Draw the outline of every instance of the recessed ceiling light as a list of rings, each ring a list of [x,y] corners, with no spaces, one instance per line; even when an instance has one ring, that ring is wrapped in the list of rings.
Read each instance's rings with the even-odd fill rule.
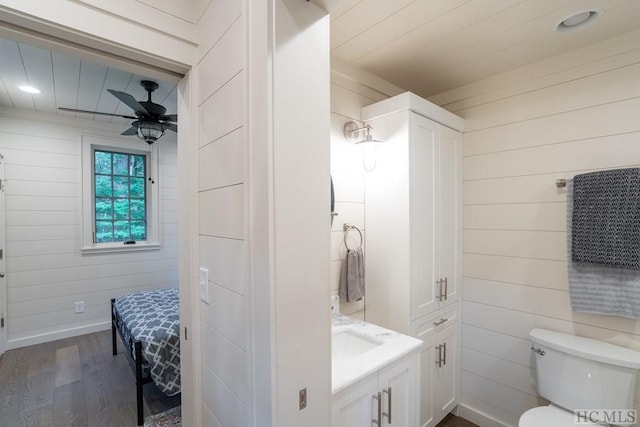
[[[576,29],[581,28],[593,22],[599,16],[599,12],[595,10],[588,10],[573,14],[567,17],[557,24],[556,31],[567,31]]]
[[[32,94],[39,94],[40,92],[40,90],[32,86],[28,85],[23,85],[19,86],[19,89],[25,92]]]

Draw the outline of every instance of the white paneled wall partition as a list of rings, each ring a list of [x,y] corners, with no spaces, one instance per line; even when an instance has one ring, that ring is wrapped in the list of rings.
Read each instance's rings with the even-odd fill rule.
[[[245,229],[245,163],[246,141],[245,118],[245,77],[246,33],[242,1],[215,0],[208,3],[198,20],[198,34],[201,41],[195,73],[198,137],[199,265],[209,270],[209,304],[200,302],[200,361],[199,368],[202,404],[200,424],[208,426],[250,425],[251,413],[248,407],[251,401],[250,380],[248,283]]]
[[[566,267],[565,191],[555,187],[555,180],[594,170],[640,166],[640,121],[636,118],[640,101],[640,31],[625,35],[433,97],[433,101],[466,119],[467,129],[464,138],[464,264],[462,362],[462,415],[483,425],[517,426],[518,417],[527,409],[542,403],[535,390],[535,367],[529,350],[528,333],[532,327],[549,328],[591,337],[640,350],[640,321],[572,312],[569,300]],[[634,400],[640,401],[640,388]]]
[[[363,166],[363,156],[368,155],[363,150],[370,148],[355,145],[344,138],[343,127],[345,123],[352,120],[361,123],[361,108],[400,93],[402,90],[385,81],[358,68],[349,65],[335,57],[331,57],[331,171],[335,193],[335,211],[339,214],[334,219],[331,232],[331,276],[330,287],[332,295],[338,295],[340,271],[346,252],[343,227],[345,223],[356,225],[362,232],[366,240],[366,231],[364,227],[365,180],[366,172]],[[359,318],[364,318],[364,300],[353,303],[341,302],[341,312]],[[360,242],[356,232],[349,232],[349,247],[354,247]]]
[[[84,255],[80,254],[81,208],[81,134],[117,136],[122,129],[80,120],[67,119],[41,114],[24,115],[14,110],[1,110],[0,115],[0,152],[5,161],[6,267],[8,306],[8,347],[13,348],[109,328],[110,299],[131,292],[177,286],[176,142],[167,136],[158,143],[159,150],[160,238],[163,247],[159,250],[123,253]],[[75,301],[85,301],[85,313],[75,314],[74,306]]]

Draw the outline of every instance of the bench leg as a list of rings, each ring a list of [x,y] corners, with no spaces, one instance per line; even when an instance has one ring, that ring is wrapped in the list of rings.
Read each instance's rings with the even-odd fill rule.
[[[117,342],[116,333],[115,320],[114,309],[115,299],[111,299],[111,318],[112,340],[112,349],[113,355],[117,355]]]
[[[141,343],[136,341],[135,346],[135,353],[136,387],[137,409],[137,419],[138,425],[143,425],[144,421],[143,404],[143,390],[142,367],[142,358]]]

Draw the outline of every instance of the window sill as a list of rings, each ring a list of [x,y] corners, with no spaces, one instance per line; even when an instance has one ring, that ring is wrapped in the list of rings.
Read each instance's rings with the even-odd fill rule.
[[[81,247],[81,254],[86,255],[104,253],[109,253],[132,252],[138,251],[159,250],[162,245],[158,242],[136,242],[138,243],[126,245],[123,243],[110,243]]]

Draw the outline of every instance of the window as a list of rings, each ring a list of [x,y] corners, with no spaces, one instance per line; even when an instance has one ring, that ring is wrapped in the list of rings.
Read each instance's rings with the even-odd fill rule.
[[[83,164],[83,224],[82,247],[83,252],[107,252],[159,248],[158,233],[157,147],[144,145],[139,142],[134,143],[90,136],[83,136],[82,154]]]
[[[146,194],[145,187],[146,169],[145,164],[147,158],[143,155],[106,151],[95,149],[93,153],[93,175],[94,181],[95,243],[137,241],[146,240]]]

